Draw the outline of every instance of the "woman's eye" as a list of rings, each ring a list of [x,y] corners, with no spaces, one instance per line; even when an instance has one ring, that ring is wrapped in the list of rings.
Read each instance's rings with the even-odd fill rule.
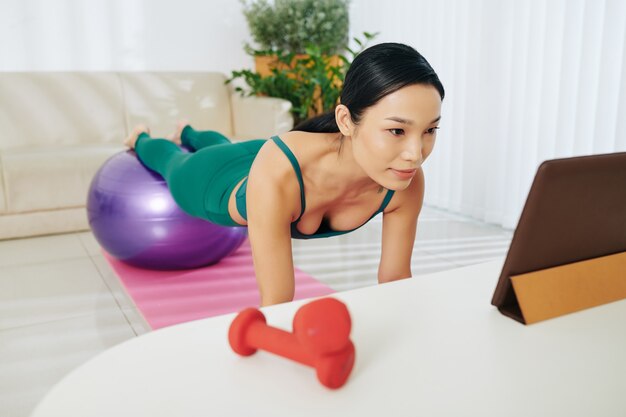
[[[404,130],[402,129],[387,129],[395,136],[399,136],[403,134],[404,134]],[[400,133],[395,133],[398,132]]]
[[[436,133],[436,130],[440,128],[438,127],[434,127],[429,129],[425,132],[428,134],[432,134]]]

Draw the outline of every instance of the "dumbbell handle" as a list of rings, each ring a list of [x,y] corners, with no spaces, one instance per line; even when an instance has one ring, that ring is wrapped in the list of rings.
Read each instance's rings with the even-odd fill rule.
[[[315,367],[315,360],[314,355],[306,351],[298,341],[294,334],[281,329],[269,326],[261,322],[251,323],[245,336],[247,344],[259,349],[273,353],[287,358],[308,366]]]

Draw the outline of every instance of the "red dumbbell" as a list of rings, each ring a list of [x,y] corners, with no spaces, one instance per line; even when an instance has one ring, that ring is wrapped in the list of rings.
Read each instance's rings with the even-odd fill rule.
[[[292,333],[276,328],[267,326],[265,317],[262,312],[255,308],[249,308],[241,311],[233,321],[229,329],[229,343],[234,351],[243,356],[250,356],[260,349],[279,355],[315,368],[320,382],[330,388],[339,388],[345,383],[352,369],[355,358],[355,348],[349,337],[351,329],[351,320],[346,305],[332,297],[316,300],[301,307],[294,316]]]

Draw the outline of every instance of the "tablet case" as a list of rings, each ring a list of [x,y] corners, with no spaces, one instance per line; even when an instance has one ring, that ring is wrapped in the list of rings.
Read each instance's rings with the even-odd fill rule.
[[[528,324],[613,301],[626,298],[626,152],[547,160],[539,166],[513,237],[492,301],[503,314],[522,323]]]

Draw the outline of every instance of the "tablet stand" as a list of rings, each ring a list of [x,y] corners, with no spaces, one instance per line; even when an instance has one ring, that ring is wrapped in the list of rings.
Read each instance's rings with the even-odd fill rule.
[[[509,277],[512,284],[525,324],[529,324],[626,298],[626,252],[614,254]]]

